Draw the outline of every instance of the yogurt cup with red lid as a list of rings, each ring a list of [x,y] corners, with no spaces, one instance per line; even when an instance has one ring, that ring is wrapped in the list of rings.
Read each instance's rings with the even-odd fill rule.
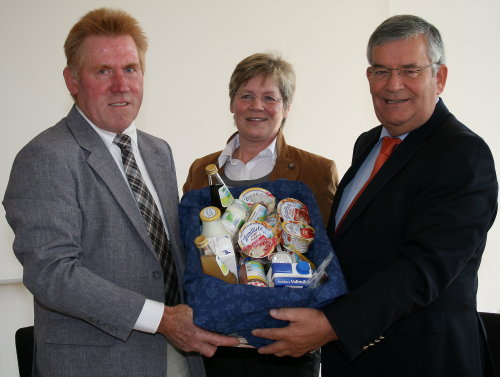
[[[267,223],[259,221],[249,221],[243,225],[239,232],[238,243],[243,254],[252,258],[261,258],[270,255],[274,250],[278,242],[277,238],[272,227]]]

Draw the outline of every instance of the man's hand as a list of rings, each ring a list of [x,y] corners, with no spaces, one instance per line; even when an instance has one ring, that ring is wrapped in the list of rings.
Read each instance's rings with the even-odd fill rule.
[[[198,352],[207,357],[213,356],[218,346],[237,346],[239,342],[238,338],[218,334],[204,330],[194,324],[192,310],[189,306],[182,304],[170,307],[165,306],[163,315],[157,332],[162,334],[171,342],[183,351],[190,352]]]
[[[300,357],[306,353],[317,349],[329,342],[338,339],[336,334],[323,312],[315,309],[303,308],[283,308],[279,309],[272,309],[269,314],[275,318],[280,320],[289,321],[289,325],[283,328],[263,329],[257,329],[252,331],[253,335],[274,340],[276,340],[276,342],[258,349],[258,352],[262,354],[273,354],[277,356],[285,356]]]

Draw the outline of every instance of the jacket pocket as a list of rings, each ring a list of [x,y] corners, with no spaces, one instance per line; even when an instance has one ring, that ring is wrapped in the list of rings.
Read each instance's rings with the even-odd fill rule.
[[[442,333],[446,332],[447,324],[446,313],[443,311],[422,311],[413,314],[396,322],[393,327],[389,330],[388,334],[395,335],[433,334]]]
[[[46,343],[53,344],[77,345],[111,346],[116,342],[115,338],[99,329],[83,321],[74,319],[52,321],[48,327],[47,332],[42,338]]]

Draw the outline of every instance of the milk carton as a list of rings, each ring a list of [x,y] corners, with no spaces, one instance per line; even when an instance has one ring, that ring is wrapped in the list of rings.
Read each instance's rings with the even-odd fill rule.
[[[268,273],[268,281],[269,287],[281,287],[302,288],[307,285],[308,281],[312,276],[312,270],[308,262],[303,261],[296,263],[272,263]]]

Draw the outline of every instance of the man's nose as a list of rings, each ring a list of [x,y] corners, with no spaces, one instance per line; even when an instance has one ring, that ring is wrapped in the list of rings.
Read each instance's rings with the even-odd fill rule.
[[[127,92],[129,89],[129,85],[127,80],[123,72],[116,72],[113,77],[113,90],[117,92]]]
[[[398,90],[404,87],[404,80],[399,70],[395,69],[394,70],[390,70],[389,77],[386,82],[386,87],[391,90]]]

